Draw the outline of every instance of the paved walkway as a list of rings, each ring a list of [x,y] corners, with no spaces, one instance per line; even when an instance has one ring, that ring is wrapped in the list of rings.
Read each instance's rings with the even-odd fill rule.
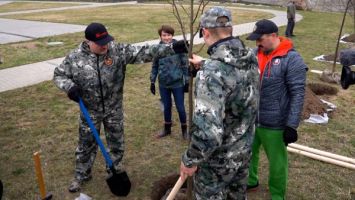
[[[0,1],[0,5],[2,5],[7,4],[13,2],[11,1]]]
[[[6,91],[19,88],[36,84],[45,81],[52,80],[54,68],[60,64],[65,57],[59,58],[36,63],[0,70],[0,92]],[[270,19],[275,22],[279,26],[283,26],[287,24],[287,20],[286,13],[282,11],[270,10],[265,9],[245,8],[239,8],[237,9],[264,12],[268,12],[276,16]],[[253,31],[256,22],[252,22],[233,26],[234,30],[233,35],[238,36],[242,35],[247,34]],[[134,45],[151,44],[157,44],[160,40],[153,40],[149,41],[134,44]],[[199,44],[203,43],[203,39],[196,37],[194,40],[195,44]],[[300,21],[302,18],[301,14],[296,16],[296,21]],[[182,36],[176,36],[175,39],[182,39]],[[152,5],[151,3],[146,5]],[[230,9],[236,9],[235,7]]]
[[[0,18],[0,44],[5,44],[15,42],[25,41],[32,40],[38,38],[63,34],[70,33],[80,32],[85,30],[86,26],[80,25],[76,25],[60,23],[43,22],[23,20],[6,19]]]
[[[102,3],[82,2],[52,2],[42,1],[45,3],[67,3],[80,4],[67,7],[69,6],[64,7],[52,8],[38,9],[34,10],[18,11],[10,12],[0,13],[0,16],[10,15],[17,14],[24,14],[41,12],[50,11],[56,11],[67,10],[76,9],[89,8],[93,8],[102,7],[120,5],[135,4],[138,2],[136,1],[132,1],[113,3]],[[37,3],[41,1],[33,1]],[[32,2],[30,1],[23,1],[26,2]],[[15,1],[18,2],[20,1]]]
[[[38,38],[63,34],[70,33],[80,32],[85,30],[86,26],[60,23],[56,23],[35,21],[8,19],[0,18],[0,44],[5,44],[15,42],[25,41],[32,40]],[[133,1],[131,2],[109,3],[75,3],[79,5],[67,7],[52,8],[32,10],[0,13],[0,16],[19,14],[33,13],[49,11],[68,10],[74,9],[91,8],[102,7],[106,6],[134,4],[137,2]],[[47,3],[52,3],[51,1]]]

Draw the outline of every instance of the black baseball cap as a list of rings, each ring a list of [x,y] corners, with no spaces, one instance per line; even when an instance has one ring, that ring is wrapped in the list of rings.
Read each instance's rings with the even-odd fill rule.
[[[257,40],[261,38],[262,36],[262,35],[266,34],[277,33],[278,32],[278,28],[275,23],[271,21],[266,19],[263,19],[255,23],[254,31],[247,37],[247,40]]]
[[[103,46],[110,42],[114,40],[114,38],[110,35],[108,34],[107,30],[103,24],[99,23],[90,23],[85,30],[85,37],[87,40],[95,42],[98,45]]]

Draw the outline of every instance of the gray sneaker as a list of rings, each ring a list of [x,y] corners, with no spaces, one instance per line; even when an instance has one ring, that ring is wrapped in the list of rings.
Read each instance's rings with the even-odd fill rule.
[[[80,191],[81,187],[82,184],[83,186],[83,183],[88,181],[91,180],[92,176],[90,176],[84,179],[79,179],[75,178],[71,183],[68,189],[70,191],[68,192],[74,193]]]

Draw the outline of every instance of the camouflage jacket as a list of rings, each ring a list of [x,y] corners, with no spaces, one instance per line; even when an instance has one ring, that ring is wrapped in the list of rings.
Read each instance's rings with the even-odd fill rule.
[[[150,78],[151,82],[151,83],[155,83],[157,76],[158,78],[160,87],[169,88],[175,88],[182,87],[189,82],[188,63],[188,58],[186,54],[175,54],[170,56],[162,58],[156,59],[153,62],[151,74]],[[174,43],[177,40],[173,40]],[[161,41],[160,44],[164,44]]]
[[[182,156],[182,160],[185,166],[202,165],[208,164],[210,167],[227,169],[234,168],[238,168],[241,163],[237,161],[241,156],[250,154],[255,127],[255,121],[257,113],[259,97],[259,79],[258,64],[255,56],[252,50],[244,48],[243,43],[237,38],[230,37],[219,41],[210,47],[208,52],[210,56],[205,62],[196,77],[195,88],[195,100],[193,122],[191,132],[191,143],[187,150]]]
[[[53,81],[57,87],[67,92],[75,85],[80,87],[83,91],[83,95],[82,98],[88,109],[96,111],[107,111],[113,108],[122,107],[123,90],[126,67],[127,64],[141,63],[152,61],[154,57],[164,56],[174,54],[174,52],[170,46],[166,45],[147,45],[138,47],[133,45],[110,42],[107,54],[105,55],[98,55],[91,53],[88,45],[86,42],[82,42],[79,47],[70,53],[59,66],[55,68]]]

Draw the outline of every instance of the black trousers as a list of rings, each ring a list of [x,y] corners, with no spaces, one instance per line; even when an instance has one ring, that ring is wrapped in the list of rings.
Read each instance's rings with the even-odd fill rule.
[[[285,35],[287,36],[291,36],[293,35],[293,31],[295,26],[295,20],[293,18],[289,18],[288,21],[286,30]]]

